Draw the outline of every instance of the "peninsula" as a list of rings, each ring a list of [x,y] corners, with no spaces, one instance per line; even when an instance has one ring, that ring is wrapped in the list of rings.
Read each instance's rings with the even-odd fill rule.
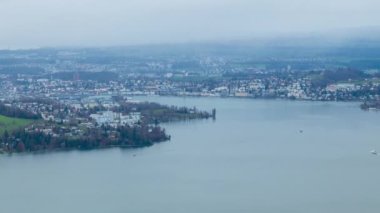
[[[84,98],[79,101],[70,101],[66,103],[49,99],[27,98],[21,98],[12,102],[7,101],[0,103],[0,135],[0,152],[5,153],[46,151],[63,150],[70,150],[74,149],[81,150],[116,147],[127,148],[134,148],[150,146],[156,143],[170,140],[171,136],[167,134],[165,129],[158,125],[164,122],[172,122],[196,119],[204,119],[215,118],[215,110],[211,113],[194,108],[161,105],[157,103],[130,101],[122,97],[101,96],[103,97],[90,97]]]

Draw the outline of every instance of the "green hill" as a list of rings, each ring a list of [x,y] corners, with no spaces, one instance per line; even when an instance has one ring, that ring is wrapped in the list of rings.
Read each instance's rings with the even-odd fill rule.
[[[18,128],[26,126],[35,121],[33,120],[25,119],[13,118],[0,115],[0,134],[2,134],[5,130],[10,131],[11,131]]]

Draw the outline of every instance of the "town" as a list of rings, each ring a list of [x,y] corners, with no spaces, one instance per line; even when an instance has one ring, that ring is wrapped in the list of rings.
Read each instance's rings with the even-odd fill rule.
[[[9,100],[21,97],[30,97],[47,98],[64,102],[76,108],[82,105],[95,106],[100,99],[105,106],[112,106],[111,96],[161,95],[165,96],[200,96],[223,97],[268,98],[275,98],[297,100],[330,101],[361,101],[378,100],[380,93],[380,84],[379,73],[367,73],[363,71],[345,69],[345,70],[299,72],[291,71],[271,72],[262,71],[241,77],[222,77],[214,79],[176,78],[121,77],[114,80],[104,81],[101,76],[107,77],[110,73],[106,72],[94,73],[102,80],[87,80],[81,77],[81,72],[64,73],[68,75],[72,74],[72,79],[68,80],[45,78],[39,76],[19,75],[15,78],[5,74],[0,81],[0,88],[3,92],[0,96],[0,100]],[[92,76],[92,73],[85,73],[86,76]]]
[[[254,59],[243,57],[204,55],[183,56],[179,54],[170,54],[166,55],[145,53],[128,55],[131,51],[122,51],[95,49],[37,49],[39,50],[0,51],[0,132],[0,152],[10,153],[15,152],[78,149],[89,149],[115,147],[131,148],[149,146],[155,143],[170,140],[169,136],[159,123],[197,119],[216,118],[216,108],[209,112],[194,108],[161,105],[154,103],[136,101],[133,96],[185,96],[278,99],[319,101],[357,101],[362,103],[361,108],[365,110],[379,108],[380,92],[380,72],[369,58],[368,63],[358,62],[336,65],[325,58],[300,58]]]
[[[215,118],[216,114],[215,108],[212,112],[201,111],[195,108],[168,106],[147,102],[142,102],[126,99],[122,96],[95,96],[80,99],[76,101],[58,100],[47,98],[25,97],[9,100],[2,100],[0,104],[0,136],[0,153],[27,152],[77,149],[82,150],[116,147],[127,148],[134,148],[150,146],[156,143],[170,140],[171,136],[167,134],[164,128],[160,127],[159,123],[181,121],[186,120]]]
[[[10,51],[0,51],[0,99],[8,100],[24,96],[29,97],[49,98],[75,106],[82,104],[78,101],[84,99],[85,104],[95,105],[96,99],[101,99],[105,105],[110,103],[109,97],[114,96],[154,95],[187,96],[247,97],[252,98],[276,98],[296,100],[331,101],[375,101],[379,99],[380,89],[380,72],[377,58],[370,51],[362,53],[359,59],[357,54],[341,57],[346,53],[334,53],[338,59],[332,59],[330,52],[322,53],[318,56],[308,53],[316,50],[296,49],[297,55],[289,53],[280,54],[273,50],[274,53],[255,56],[261,50],[247,47],[240,52],[219,46],[189,52],[189,48],[185,46],[172,49],[168,47],[75,49],[45,49]],[[221,54],[229,49],[230,54]]]

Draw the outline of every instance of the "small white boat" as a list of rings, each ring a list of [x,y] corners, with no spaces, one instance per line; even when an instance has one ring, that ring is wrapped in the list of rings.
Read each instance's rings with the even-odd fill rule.
[[[376,150],[371,150],[370,153],[374,155],[377,155],[378,154]]]

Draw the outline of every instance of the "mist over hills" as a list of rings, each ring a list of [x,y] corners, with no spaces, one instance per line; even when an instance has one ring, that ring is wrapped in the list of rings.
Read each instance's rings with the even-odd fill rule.
[[[54,47],[34,49],[14,50],[0,50],[0,73],[17,73],[40,72],[42,67],[36,64],[53,64],[67,61],[78,64],[90,64],[98,66],[110,64],[137,67],[146,66],[143,64],[167,63],[180,70],[191,70],[195,69],[206,70],[211,68],[200,64],[208,60],[215,61],[226,70],[244,64],[244,66],[264,66],[276,69],[290,65],[294,68],[302,70],[307,69],[339,67],[345,67],[357,69],[380,69],[380,27],[365,27],[361,28],[340,29],[323,33],[313,33],[294,35],[288,35],[250,39],[180,43],[170,43],[122,46],[98,47]],[[89,71],[84,68],[78,71]]]

